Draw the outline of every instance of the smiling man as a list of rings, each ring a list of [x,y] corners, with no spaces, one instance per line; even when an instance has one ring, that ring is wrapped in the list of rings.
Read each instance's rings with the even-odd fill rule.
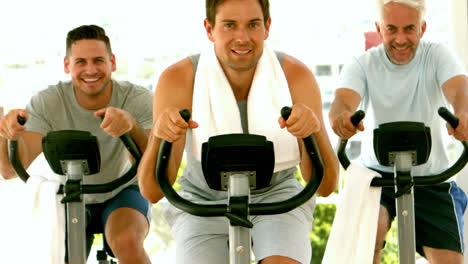
[[[363,121],[355,128],[350,121],[350,117],[357,109],[360,104],[364,110],[371,108],[374,120],[368,120],[368,134],[361,157],[364,165],[379,172],[384,176],[393,177],[392,168],[380,166],[374,154],[372,135],[373,128],[383,123],[399,121],[408,121],[421,122],[430,127],[432,136],[432,149],[428,163],[413,168],[412,175],[419,176],[437,174],[448,168],[449,163],[443,143],[441,129],[444,125],[437,113],[439,107],[450,104],[460,121],[458,127],[454,129],[447,124],[448,134],[462,141],[468,140],[468,84],[466,72],[456,57],[442,44],[421,40],[426,30],[426,24],[424,17],[426,7],[425,0],[376,0],[381,19],[376,23],[376,28],[382,40],[382,44],[356,57],[343,69],[329,114],[330,122],[334,131],[339,137],[347,139],[356,134],[357,130],[364,130]],[[430,263],[463,263],[463,214],[467,202],[465,193],[452,181],[435,186],[418,187],[414,189],[416,232],[416,250],[428,259]],[[374,263],[379,263],[381,249],[384,245],[384,239],[396,214],[393,188],[383,188],[382,193],[376,245],[374,259]]]
[[[422,10],[421,11],[404,4],[400,4],[396,1],[385,5],[382,11],[382,17],[381,21],[376,23],[377,32],[379,33],[382,39],[388,59],[393,63],[398,65],[407,64],[415,57],[420,40],[423,36],[426,30],[426,23],[423,19],[424,14]]]
[[[146,148],[147,135],[152,123],[152,93],[145,88],[126,82],[117,82],[110,77],[116,69],[116,62],[108,37],[103,29],[94,25],[86,25],[73,29],[68,33],[66,41],[66,55],[64,59],[64,71],[71,75],[71,81],[61,82],[41,91],[32,98],[26,109],[11,110],[8,114],[0,118],[0,171],[3,177],[7,179],[16,177],[7,158],[6,140],[19,140],[20,159],[26,169],[42,151],[41,139],[50,131],[65,130],[81,130],[88,131],[99,139],[101,162],[101,172],[84,177],[84,184],[100,184],[109,182],[121,176],[128,168],[130,163],[128,153],[118,137],[128,132],[143,152]],[[94,233],[104,233],[106,243],[121,263],[151,263],[143,247],[143,242],[149,229],[149,221],[150,203],[141,196],[135,180],[110,193],[85,195],[87,217],[87,243],[88,255],[92,244]],[[25,117],[27,121],[25,127],[17,123],[17,116]]]
[[[163,196],[155,180],[154,169],[161,139],[174,142],[168,172],[171,182],[175,180],[185,147],[187,158],[185,170],[179,181],[183,195],[193,201],[226,203],[227,193],[210,189],[205,180],[201,167],[201,144],[211,136],[232,133],[248,133],[264,135],[273,142],[275,150],[275,173],[270,187],[251,194],[252,203],[279,201],[289,198],[304,188],[293,176],[299,163],[304,180],[310,180],[312,166],[303,148],[301,139],[314,132],[325,164],[324,179],[318,191],[321,196],[328,196],[336,188],[338,176],[338,165],[323,123],[320,92],[312,72],[297,59],[281,52],[272,51],[264,42],[268,37],[271,23],[268,0],[207,0],[204,24],[207,36],[211,43],[203,52],[184,59],[171,66],[162,73],[157,86],[154,99],[154,113],[155,121],[145,154],[139,167],[140,187],[144,196],[153,203],[158,202]],[[309,233],[311,229],[315,197],[295,210],[279,215],[253,217],[252,237],[254,254],[258,263],[266,264],[279,263],[285,264],[310,263],[311,253]],[[216,264],[229,263],[228,230],[229,223],[226,217],[195,217],[168,205],[163,211],[172,229],[176,243],[177,264]],[[292,112],[287,122],[280,117],[280,109],[286,105],[292,105]],[[180,117],[179,110],[185,108],[191,110],[193,120],[186,122]]]

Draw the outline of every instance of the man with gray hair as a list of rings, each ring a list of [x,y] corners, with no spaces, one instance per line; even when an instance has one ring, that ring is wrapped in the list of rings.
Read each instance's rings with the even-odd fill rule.
[[[343,139],[348,139],[356,134],[357,130],[364,131],[363,121],[356,127],[350,122],[350,118],[360,105],[362,109],[369,110],[373,113],[373,120],[366,120],[376,127],[383,123],[399,121],[410,121],[421,122],[430,127],[432,135],[432,149],[429,160],[424,164],[413,168],[412,175],[431,175],[439,173],[448,167],[449,162],[443,143],[441,128],[443,124],[437,114],[437,109],[441,106],[451,105],[460,122],[456,129],[447,125],[448,134],[462,141],[468,140],[468,79],[465,69],[454,55],[445,45],[421,40],[426,30],[426,23],[424,19],[425,7],[425,0],[377,0],[381,20],[376,23],[376,28],[382,40],[382,44],[356,57],[343,69],[329,114],[330,122],[335,133]],[[463,215],[467,201],[465,193],[453,182],[446,182],[435,186],[414,187],[414,192],[416,231],[416,250],[431,263],[463,263]],[[374,259],[374,263],[379,263],[381,250],[384,245],[385,237],[396,214],[393,188],[383,188],[382,192]],[[380,166],[372,149],[372,139],[364,142],[361,160],[365,166],[377,171],[385,177],[393,177],[392,168]],[[373,127],[365,132],[373,132]]]

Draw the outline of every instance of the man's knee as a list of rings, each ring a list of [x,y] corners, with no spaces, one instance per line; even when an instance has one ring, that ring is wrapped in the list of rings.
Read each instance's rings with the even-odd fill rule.
[[[423,248],[426,259],[428,259],[429,263],[440,264],[450,263],[457,264],[462,264],[463,262],[463,254],[459,252],[451,250],[443,249],[430,248],[430,247],[423,246]]]
[[[138,254],[143,248],[143,243],[149,228],[146,218],[139,212],[133,209],[127,208],[119,208],[112,213],[109,217],[105,229],[106,239],[113,252],[117,255],[124,254]]]
[[[141,250],[143,246],[141,239],[141,236],[137,235],[133,232],[120,232],[117,234],[111,234],[107,240],[107,242],[115,254],[118,255],[123,254],[128,255],[135,254]]]

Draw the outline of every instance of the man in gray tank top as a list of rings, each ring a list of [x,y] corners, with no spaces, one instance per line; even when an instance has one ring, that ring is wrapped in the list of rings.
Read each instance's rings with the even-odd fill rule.
[[[0,120],[0,171],[3,177],[7,179],[16,177],[7,158],[6,140],[18,140],[21,160],[26,169],[42,151],[41,139],[49,132],[59,130],[83,130],[88,131],[98,138],[102,163],[100,173],[84,177],[84,184],[102,184],[120,177],[129,167],[130,163],[128,153],[118,137],[128,132],[140,149],[144,152],[152,122],[152,92],[144,88],[127,82],[117,82],[111,78],[111,73],[116,70],[115,56],[112,52],[109,39],[103,28],[93,25],[85,25],[71,30],[67,36],[64,63],[65,72],[71,74],[71,81],[63,82],[51,86],[35,95],[25,109],[12,110]],[[93,233],[104,233],[106,247],[110,245],[113,254],[119,259],[119,263],[151,263],[143,247],[143,241],[149,229],[150,203],[142,197],[135,181],[107,194],[85,195],[87,218],[87,249],[89,253],[93,240]],[[28,119],[24,127],[17,123],[17,115]]]
[[[179,182],[182,188],[181,195],[190,201],[205,203],[223,203],[227,198],[226,192],[211,190],[204,179],[197,144],[203,142],[204,130],[210,137],[217,133],[208,130],[218,128],[216,121],[224,122],[221,130],[233,125],[238,133],[253,133],[261,126],[267,127],[262,133],[277,133],[270,138],[287,143],[277,145],[285,150],[275,154],[275,164],[278,168],[273,177],[272,185],[259,193],[252,193],[252,203],[281,201],[291,197],[304,188],[294,177],[296,165],[300,163],[303,178],[308,181],[311,175],[312,164],[307,159],[300,139],[315,133],[325,165],[324,179],[317,193],[327,197],[336,187],[338,176],[338,164],[330,143],[323,121],[319,88],[310,69],[297,59],[288,55],[280,56],[264,45],[270,30],[269,0],[206,0],[207,15],[204,24],[208,38],[214,45],[201,53],[199,62],[196,57],[186,58],[172,65],[161,74],[155,93],[154,104],[155,121],[145,154],[139,167],[139,185],[144,196],[154,204],[163,197],[155,180],[154,169],[161,139],[174,142],[167,172],[170,180],[174,183],[185,147],[188,162]],[[310,263],[311,255],[310,237],[315,199],[313,198],[291,212],[278,215],[252,217],[252,249],[257,263],[284,264]],[[177,264],[216,264],[229,263],[228,233],[229,223],[225,217],[201,217],[190,215],[168,204],[162,210],[171,228],[176,242]],[[280,111],[276,99],[282,103],[286,100],[293,106],[291,115],[287,121],[280,118]],[[185,108],[191,111],[193,119],[186,123],[177,112]],[[269,108],[258,122],[251,122],[260,116],[253,110],[260,105]],[[302,155],[290,163],[287,154],[292,148]],[[223,112],[219,119],[206,117],[205,113],[218,113]],[[223,96],[214,96],[205,101],[205,95],[221,92]],[[253,85],[266,79],[271,80],[267,85]],[[209,107],[220,106],[215,110],[203,111],[203,107]],[[256,79],[256,73],[272,72]],[[265,93],[258,87],[274,88]],[[278,162],[282,159],[286,161],[284,166]],[[210,93],[204,93],[206,88]]]

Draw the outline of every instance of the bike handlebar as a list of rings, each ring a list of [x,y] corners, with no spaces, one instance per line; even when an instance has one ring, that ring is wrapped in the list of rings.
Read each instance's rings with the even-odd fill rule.
[[[142,156],[142,152],[141,151],[133,140],[128,133],[126,133],[119,137],[127,149],[131,154],[134,157],[135,161],[131,168],[122,176],[110,182],[103,184],[97,184],[81,185],[81,190],[83,194],[100,193],[106,193],[111,191],[119,187],[135,178],[137,173],[138,166]],[[20,178],[26,183],[30,176],[24,168],[19,158],[18,151],[18,142],[15,140],[9,140],[9,159],[12,166]],[[17,118],[19,124],[24,125],[26,122],[26,118],[19,116]],[[60,189],[59,193],[62,191]]]
[[[349,139],[340,139],[338,147],[338,150],[337,155],[340,162],[345,170],[350,164],[350,162],[347,156],[345,151],[348,140]],[[358,125],[365,116],[365,112],[361,110],[358,110],[352,115],[350,119],[352,123],[356,128]]]
[[[459,119],[454,115],[446,108],[444,107],[440,107],[438,110],[438,114],[445,120],[455,129],[457,128],[459,123]]]
[[[463,152],[458,159],[452,166],[440,173],[435,175],[423,176],[413,176],[414,186],[422,186],[433,185],[441,183],[447,180],[464,168],[468,160],[468,145],[466,141],[461,141],[464,148]],[[340,139],[340,142],[338,147],[337,154],[340,162],[344,169],[347,169],[350,164],[350,162],[346,154],[346,145],[348,140],[344,139]],[[444,107],[440,107],[438,110],[439,115],[446,121],[455,129],[458,125],[459,121],[457,117],[452,114],[448,109]],[[395,186],[395,180],[392,178],[374,178],[371,182],[371,186],[389,187]],[[361,118],[357,123],[352,122],[355,126],[364,118],[363,111],[361,110],[354,113],[350,120]]]
[[[284,201],[271,203],[249,204],[249,211],[251,215],[268,215],[285,213],[301,205],[310,199],[315,193],[320,185],[323,178],[324,170],[324,165],[317,143],[313,134],[308,137],[303,139],[304,145],[307,151],[309,157],[313,164],[312,179],[300,193]],[[165,197],[176,207],[190,214],[198,216],[224,216],[229,213],[227,204],[200,204],[194,203],[183,198],[174,190],[168,179],[167,170],[173,143],[163,140],[159,150],[157,163],[155,171],[157,181]],[[286,120],[291,112],[291,108],[285,106],[281,111],[282,116]],[[187,123],[190,118],[190,112],[185,109],[179,112]]]

